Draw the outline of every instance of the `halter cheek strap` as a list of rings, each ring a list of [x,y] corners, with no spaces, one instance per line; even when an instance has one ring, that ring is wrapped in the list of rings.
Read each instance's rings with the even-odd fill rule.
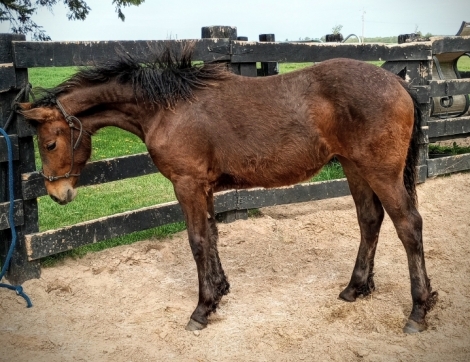
[[[59,176],[45,175],[41,169],[40,174],[50,182],[52,182],[64,178],[75,177],[79,177],[80,173],[76,174],[72,174],[74,163],[74,152],[77,148],[82,140],[83,132],[84,132],[82,122],[76,117],[67,113],[60,102],[56,99],[55,101],[58,108],[61,112],[69,126],[71,131],[70,141],[71,143],[71,164],[69,172],[68,172],[63,175]],[[73,143],[74,139],[74,129],[80,131],[79,135],[75,144]],[[74,124],[78,124],[78,127]]]

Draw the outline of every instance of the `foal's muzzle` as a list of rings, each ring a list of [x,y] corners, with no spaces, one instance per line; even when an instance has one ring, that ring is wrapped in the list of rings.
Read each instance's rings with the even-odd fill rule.
[[[67,187],[62,189],[56,190],[51,191],[53,192],[49,192],[49,197],[56,202],[61,205],[65,205],[70,202],[75,198],[77,194],[76,190],[70,187]]]

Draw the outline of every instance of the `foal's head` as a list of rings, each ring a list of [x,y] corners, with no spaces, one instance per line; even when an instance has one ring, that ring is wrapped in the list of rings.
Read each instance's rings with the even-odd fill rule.
[[[91,154],[91,136],[84,130],[80,121],[76,118],[65,113],[58,107],[51,106],[32,108],[31,103],[25,103],[20,105],[22,114],[36,126],[38,141],[38,146],[43,167],[41,172],[45,180],[45,185],[48,193],[52,199],[62,205],[66,204],[74,199],[77,193],[75,189],[78,179],[79,174],[84,167]]]
[[[143,108],[150,108],[154,111],[161,109],[174,109],[179,102],[192,101],[196,99],[195,90],[206,88],[231,76],[225,65],[218,63],[193,65],[191,61],[192,45],[190,44],[177,52],[168,47],[163,49],[159,54],[151,54],[148,60],[140,60],[127,56],[92,67],[83,69],[54,88],[44,91],[43,97],[32,103],[21,104],[21,113],[35,124],[37,129],[39,149],[43,165],[42,175],[45,179],[46,188],[50,196],[60,204],[65,204],[73,200],[76,195],[75,189],[79,175],[91,153],[91,135],[85,131],[79,118],[68,114],[61,104],[59,100],[69,96],[69,101],[74,103],[73,109],[79,117],[91,122],[89,117],[101,115],[115,105],[117,113],[121,111],[117,105],[128,102],[132,104],[136,102]],[[102,120],[100,127],[107,125]]]

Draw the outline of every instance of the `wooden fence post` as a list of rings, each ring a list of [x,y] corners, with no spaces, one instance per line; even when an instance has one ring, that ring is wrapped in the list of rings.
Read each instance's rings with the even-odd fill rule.
[[[202,27],[201,34],[201,38],[227,38],[231,40],[236,40],[237,38],[237,27],[229,26],[205,26],[207,27]]]
[[[418,182],[425,182],[428,175],[428,159],[430,158],[429,153],[429,128],[428,123],[430,119],[431,111],[431,98],[429,97],[426,102],[420,102],[419,106],[422,116],[421,128],[423,136],[420,143],[419,156],[419,162],[418,166],[419,170],[418,175]],[[420,86],[427,86],[432,78],[432,60],[427,60],[429,61],[414,62],[415,67],[418,74],[416,78]]]
[[[201,34],[201,39],[210,38],[216,38],[229,39],[229,46],[223,46],[212,49],[212,52],[220,53],[226,55],[231,55],[231,43],[233,40],[237,40],[237,28],[230,26],[208,26],[202,27]],[[231,69],[237,74],[239,74],[236,66],[235,69]],[[231,62],[227,65],[231,66]]]
[[[7,130],[8,135],[16,135],[17,144],[15,144],[14,171],[15,222],[17,237],[16,247],[12,257],[6,277],[11,284],[20,284],[27,280],[40,277],[40,265],[38,261],[28,262],[24,235],[38,231],[38,208],[36,199],[22,200],[21,173],[36,171],[32,128],[26,127],[18,117],[14,117]],[[13,110],[12,103],[19,92],[28,82],[27,69],[16,69],[14,63],[12,41],[24,41],[26,36],[17,34],[0,34],[0,127],[4,127],[7,120]],[[0,203],[2,210],[8,210],[9,198],[7,167],[7,157],[0,157]],[[0,261],[4,264],[12,239],[10,225],[0,228]],[[7,212],[1,216],[6,216]]]
[[[263,76],[275,75],[279,73],[279,69],[278,64],[277,62],[262,62],[261,64],[260,75]],[[262,42],[274,42],[275,40],[275,34],[260,34],[259,37],[259,41]]]
[[[252,77],[256,77],[257,73],[256,62],[242,63],[235,63],[231,62],[232,71],[236,74],[238,74],[244,76]],[[237,37],[238,42],[239,41],[248,41],[248,37]]]
[[[202,38],[229,38],[230,41],[237,40],[237,28],[229,26],[209,26],[202,28]],[[216,218],[220,222],[229,223],[235,221],[239,219],[248,219],[248,210],[244,209],[237,209],[217,214]],[[231,68],[234,73],[240,74],[246,70],[244,66],[240,67],[240,63],[230,63]],[[231,45],[226,51],[231,55]],[[256,63],[254,63],[255,68],[256,70]],[[249,68],[246,69],[249,71]]]

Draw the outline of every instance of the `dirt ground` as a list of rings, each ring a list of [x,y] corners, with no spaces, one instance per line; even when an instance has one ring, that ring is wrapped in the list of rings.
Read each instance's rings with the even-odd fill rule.
[[[439,301],[428,317],[429,330],[415,335],[404,335],[401,330],[411,309],[410,287],[405,253],[388,216],[384,221],[376,257],[376,290],[371,296],[349,303],[339,300],[338,295],[348,282],[358,248],[359,232],[351,197],[262,209],[262,216],[219,226],[221,259],[231,284],[231,293],[223,299],[219,312],[212,316],[208,328],[199,332],[188,332],[184,328],[197,300],[196,268],[184,232],[162,241],[150,240],[89,255],[81,259],[70,259],[55,267],[43,269],[41,279],[24,282],[23,287],[34,303],[34,308],[27,309],[23,300],[10,290],[0,289],[0,360],[7,361],[351,361],[470,361],[470,173],[429,180],[418,187],[421,213],[424,219],[424,236],[427,267],[434,289],[439,291]]]

